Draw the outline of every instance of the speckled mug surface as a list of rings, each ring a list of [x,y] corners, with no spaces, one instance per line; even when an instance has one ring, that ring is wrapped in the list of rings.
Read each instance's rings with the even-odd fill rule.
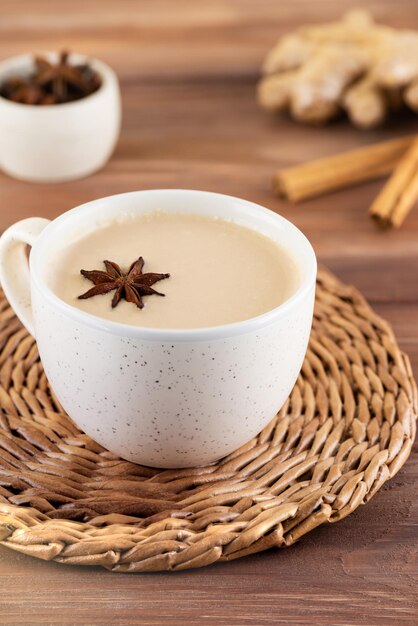
[[[29,218],[10,227],[0,239],[0,279],[7,297],[24,325],[36,338],[45,372],[59,400],[74,422],[101,445],[128,460],[155,467],[186,467],[210,463],[232,452],[256,435],[274,416],[290,393],[301,367],[309,339],[315,294],[316,260],[312,247],[300,231],[284,218],[258,205],[231,196],[191,190],[153,190],[128,193],[96,200],[71,210],[51,222],[41,218]],[[93,316],[63,302],[49,288],[55,255],[61,246],[89,227],[126,215],[148,213],[158,208],[171,212],[218,216],[266,235],[291,254],[300,274],[299,288],[287,301],[267,313],[242,322],[206,328],[177,330],[134,327]],[[25,244],[32,245],[29,268],[25,253]]]

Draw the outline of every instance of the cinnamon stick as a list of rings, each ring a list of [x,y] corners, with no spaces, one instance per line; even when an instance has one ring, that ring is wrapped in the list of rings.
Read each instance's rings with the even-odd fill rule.
[[[297,166],[278,171],[274,177],[273,185],[275,192],[294,202],[324,194],[328,192],[385,176],[391,172],[414,141],[415,135],[379,143],[313,161]]]
[[[386,228],[391,226],[398,227],[401,225],[418,198],[418,139],[417,137],[410,147],[404,155],[390,178],[371,206],[369,212],[372,218],[377,222],[379,226]]]

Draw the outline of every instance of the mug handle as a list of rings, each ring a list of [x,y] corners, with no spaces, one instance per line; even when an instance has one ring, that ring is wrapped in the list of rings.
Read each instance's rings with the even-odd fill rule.
[[[33,246],[36,240],[44,228],[49,224],[50,220],[43,218],[29,218],[20,221],[8,228],[2,235],[0,239],[0,282],[7,299],[22,323],[31,335],[35,337],[31,303],[29,259],[26,250],[26,245]]]

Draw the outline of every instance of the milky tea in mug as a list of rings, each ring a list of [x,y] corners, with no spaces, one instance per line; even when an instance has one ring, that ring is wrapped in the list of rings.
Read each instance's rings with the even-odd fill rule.
[[[36,340],[45,374],[61,405],[79,428],[109,451],[136,463],[158,467],[187,467],[211,463],[235,451],[262,430],[285,402],[297,378],[306,352],[312,320],[316,277],[316,258],[309,241],[293,224],[265,208],[242,199],[202,191],[165,189],[141,191],[103,198],[72,209],[52,221],[31,217],[10,227],[0,238],[0,282],[14,310]],[[31,245],[29,268],[25,247]]]
[[[297,266],[287,251],[265,236],[247,228],[221,219],[187,214],[170,214],[158,210],[149,214],[124,218],[110,222],[67,244],[55,260],[50,286],[62,300],[88,313],[113,321],[143,327],[177,329],[209,327],[242,321],[262,314],[280,305],[294,293],[299,283]],[[91,296],[84,299],[77,298],[95,285],[79,270],[106,272],[105,260],[117,263],[123,275],[139,257],[143,258],[143,274],[152,273],[169,274],[152,285],[159,294],[144,296],[140,308],[122,296],[116,307],[110,306],[116,290],[96,289]],[[165,297],[154,297],[162,293]]]

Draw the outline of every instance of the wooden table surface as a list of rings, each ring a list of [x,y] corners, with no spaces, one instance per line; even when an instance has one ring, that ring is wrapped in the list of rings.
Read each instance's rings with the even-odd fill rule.
[[[343,10],[357,4],[346,0],[214,0],[210,2],[187,0],[130,0],[14,1],[0,0],[0,59],[24,51],[67,48],[101,57],[115,68],[121,79],[124,119],[121,139],[112,160],[102,171],[86,179],[59,185],[37,185],[18,182],[0,174],[0,230],[21,218],[37,215],[51,217],[90,199],[130,190],[171,187],[204,189],[236,195],[258,202],[290,218],[311,240],[320,259],[346,281],[355,284],[394,327],[402,347],[411,357],[414,370],[418,375],[418,207],[399,232],[378,233],[365,214],[381,183],[369,184],[293,207],[270,194],[270,179],[275,168],[418,130],[418,122],[411,115],[381,130],[363,133],[341,121],[325,129],[301,127],[286,119],[273,119],[258,109],[253,95],[261,58],[279,35],[303,23],[336,18]],[[286,624],[351,625],[414,625],[418,623],[417,575],[418,503],[417,493],[418,463],[416,450],[404,468],[372,501],[339,524],[317,529],[293,547],[199,570],[173,574],[117,575],[96,569],[73,568],[40,561],[0,548],[0,624],[91,624],[248,625]],[[418,28],[418,7],[415,0],[365,2],[379,19],[396,26]]]

